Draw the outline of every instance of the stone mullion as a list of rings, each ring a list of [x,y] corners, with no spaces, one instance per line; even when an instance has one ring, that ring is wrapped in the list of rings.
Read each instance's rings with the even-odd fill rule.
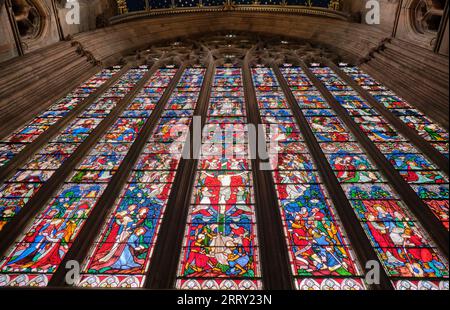
[[[0,107],[2,113],[0,116],[0,138],[4,138],[7,134],[36,115],[42,109],[47,107],[54,101],[66,95],[66,91],[61,91],[68,88],[75,88],[82,82],[98,72],[99,68],[91,65],[83,58],[75,57],[72,62],[67,63],[65,66],[57,69],[51,73],[53,77],[47,75],[40,75],[35,77],[36,81],[32,83],[34,89],[33,98],[29,98],[29,86],[21,81],[14,87],[12,91],[9,88],[9,93],[5,94],[5,104],[1,103],[2,107]],[[64,80],[56,79],[54,77],[66,74],[69,72],[74,79],[66,83]],[[30,107],[30,101],[39,107],[39,109],[25,109]],[[35,101],[34,97],[46,97]],[[56,90],[49,94],[49,89]],[[14,123],[10,120],[14,117]]]
[[[176,281],[179,264],[179,259],[182,251],[184,234],[190,205],[191,197],[197,169],[198,159],[194,158],[181,158],[168,201],[165,213],[160,227],[159,234],[154,249],[149,270],[147,273],[145,287],[149,289],[173,289]],[[214,77],[215,65],[211,54],[209,54],[207,68],[195,111],[194,116],[200,116],[203,124],[204,124],[206,117],[213,78]],[[198,154],[199,151],[192,142],[194,131],[194,120],[190,126],[190,131],[188,139],[190,139],[190,154]]]
[[[88,255],[92,245],[101,232],[104,223],[107,219],[122,189],[126,183],[148,140],[159,121],[165,106],[182,75],[185,69],[186,65],[182,64],[173,78],[150,116],[145,123],[116,172],[108,184],[104,192],[96,204],[94,208],[76,239],[49,283],[49,286],[67,286],[65,279],[66,271],[65,266],[66,262],[73,260],[82,264]],[[154,64],[152,72],[161,67],[164,59]],[[144,86],[149,81],[145,80]]]
[[[365,100],[373,107],[396,129],[408,139],[431,160],[443,171],[449,176],[449,160],[418,134],[418,132],[410,128],[396,116],[380,103],[366,90],[359,85],[349,76],[333,63],[327,59],[325,63],[342,79],[350,86]]]
[[[258,150],[262,148],[257,145],[264,143],[264,149],[266,149],[266,144],[265,135],[260,137],[261,134],[258,129],[258,135],[256,143],[256,148],[252,147],[255,154],[249,153],[253,156],[251,161],[254,186],[255,204],[255,210],[257,221],[258,240],[260,256],[260,266],[262,273],[262,278],[264,289],[271,290],[293,290],[293,285],[289,256],[276,191],[271,171],[267,170],[260,170],[262,161]],[[249,59],[250,55],[248,53],[244,60],[243,69],[243,78],[246,101],[246,105],[249,124],[256,126],[262,123],[257,103],[256,94],[253,82]]]
[[[52,196],[62,185],[73,170],[103,135],[114,123],[118,118],[122,112],[143,87],[157,69],[154,65],[126,96],[120,100],[107,117],[103,119],[100,123],[84,141],[80,144],[76,150],[55,172],[50,178],[29,201],[22,209],[20,213],[0,231],[0,255],[4,253],[17,239],[28,224],[38,213],[49,200]]]
[[[80,103],[70,112],[38,137],[38,138],[28,145],[8,163],[4,166],[0,168],[0,183],[5,181],[13,173],[22,166],[43,146],[47,143],[66,126],[73,120],[98,98],[126,72],[128,71],[130,65],[126,65],[117,73]]]
[[[319,144],[303,112],[298,105],[296,100],[286,80],[280,70],[277,66],[272,66],[288,101],[295,118],[310,152],[315,161],[323,183],[329,193],[344,229],[347,233],[352,248],[356,254],[362,269],[368,261],[375,261],[382,265],[378,257],[362,227],[349,201]],[[380,272],[380,283],[371,285],[372,289],[384,290],[388,289],[393,290],[392,284],[386,272],[381,267]]]
[[[345,124],[366,151],[367,155],[372,159],[379,170],[386,178],[386,179],[396,191],[408,207],[421,223],[442,251],[448,258],[449,252],[449,237],[448,232],[426,204],[420,198],[383,154],[380,151],[372,141],[361,131],[359,127],[346,111],[322,83],[309,69],[302,61],[301,66],[305,73],[314,85],[322,94],[336,114]]]

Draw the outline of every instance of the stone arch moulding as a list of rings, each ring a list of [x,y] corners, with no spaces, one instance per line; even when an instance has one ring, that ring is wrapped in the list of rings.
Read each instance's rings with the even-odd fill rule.
[[[193,37],[215,32],[240,32],[271,35],[303,40],[329,47],[332,52],[350,58],[355,61],[363,58],[385,38],[386,34],[375,27],[332,18],[314,16],[291,14],[283,12],[274,12],[238,11],[229,11],[207,12],[202,11],[185,14],[163,14],[159,16],[152,16],[125,21],[107,28],[101,29],[91,32],[74,35],[73,39],[82,44],[84,48],[92,52],[96,58],[106,64],[111,64],[117,61],[122,55],[133,51],[147,45],[168,40],[174,40],[178,38]],[[103,38],[99,42],[98,37]]]
[[[246,56],[250,53],[251,57],[250,61],[257,63],[272,64],[282,64],[285,62],[294,61],[298,58],[307,62],[322,57],[330,60],[336,63],[343,61],[357,64],[347,55],[340,55],[335,53],[327,46],[320,44],[313,44],[306,40],[288,39],[282,36],[269,36],[258,33],[233,32],[232,38],[227,42],[227,32],[218,33],[214,32],[203,35],[184,37],[186,38],[178,38],[174,41],[169,40],[159,43],[145,45],[129,53],[123,55],[119,63],[149,64],[155,61],[155,55],[163,53],[160,47],[166,44],[178,44],[199,55],[206,52],[211,54],[213,60],[216,66],[224,65],[224,63],[242,65]],[[164,53],[165,57],[180,57],[184,54],[180,52],[172,52]],[[215,45],[215,38],[221,42],[217,41],[219,46]],[[208,41],[203,40],[208,37]],[[250,34],[251,40],[248,39]]]

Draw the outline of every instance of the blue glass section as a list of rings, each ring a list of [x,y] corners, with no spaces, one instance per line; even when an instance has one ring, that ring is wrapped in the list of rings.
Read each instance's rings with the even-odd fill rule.
[[[199,0],[176,0],[175,3],[176,7],[197,7],[199,3]]]
[[[128,0],[126,1],[129,12],[140,11],[144,10],[145,8],[145,0]]]
[[[172,1],[170,0],[149,0],[150,7],[153,8],[170,8],[172,5]]]
[[[222,6],[225,2],[225,0],[203,0],[202,2],[203,6]]]

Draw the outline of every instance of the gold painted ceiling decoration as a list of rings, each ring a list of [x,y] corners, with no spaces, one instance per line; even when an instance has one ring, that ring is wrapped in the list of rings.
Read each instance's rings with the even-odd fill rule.
[[[112,24],[119,23],[137,18],[142,18],[161,15],[200,12],[235,11],[276,12],[319,16],[344,20],[348,20],[350,16],[342,11],[341,0],[116,0],[118,5],[119,15],[111,19]]]

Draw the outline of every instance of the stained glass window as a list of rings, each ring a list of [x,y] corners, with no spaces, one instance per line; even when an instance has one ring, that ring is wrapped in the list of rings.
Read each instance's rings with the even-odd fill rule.
[[[340,68],[359,84],[363,88],[367,90],[378,102],[382,104],[388,109],[409,127],[413,129],[422,137],[429,142],[439,151],[448,158],[449,154],[449,141],[448,132],[438,124],[426,116],[420,111],[398,96],[393,92],[385,87],[359,68],[342,64]]]
[[[420,220],[428,219],[428,208],[419,221],[396,190],[404,186],[424,202],[442,223],[433,228],[440,232],[449,227],[449,180],[434,158],[430,158],[408,139],[415,133],[448,158],[448,132],[358,68],[341,64],[341,69],[387,109],[382,114],[374,101],[368,101],[328,67],[313,63],[308,71],[288,64],[276,69],[257,64],[248,72],[238,65],[222,65],[209,71],[202,65],[181,66],[167,65],[150,72],[147,65],[124,70],[120,66],[104,69],[38,115],[27,124],[0,141],[0,169],[12,170],[0,183],[0,286],[35,286],[62,285],[61,262],[76,256],[80,261],[80,278],[75,285],[82,288],[141,288],[155,285],[150,269],[170,266],[171,281],[162,281],[178,289],[260,289],[271,286],[273,279],[264,272],[274,258],[267,248],[269,233],[275,233],[283,252],[277,260],[288,274],[280,281],[299,290],[360,290],[373,288],[364,278],[362,257],[376,255],[393,286],[398,289],[448,289],[448,260],[435,243],[433,231],[426,232]],[[264,158],[253,159],[249,121],[260,123],[269,155],[270,170],[260,183],[255,164]],[[199,158],[182,158],[191,148],[190,128],[196,126],[195,115],[204,120]],[[261,208],[281,215],[271,221],[261,217],[259,202],[266,198],[265,190],[275,194]],[[413,130],[405,138],[386,115],[390,112]],[[391,184],[381,164],[390,163],[401,184]],[[166,240],[175,240],[182,245],[168,253],[159,252],[167,248]],[[324,99],[323,85],[337,101],[329,102]],[[386,158],[371,155],[372,143]],[[84,236],[92,242],[77,252]],[[364,233],[354,236],[353,221]],[[342,203],[330,194],[338,192],[344,197]],[[163,262],[172,253],[179,261]],[[367,247],[355,249],[357,242],[366,242]],[[32,149],[37,151],[28,158],[21,156]],[[150,2],[170,5],[171,1]],[[310,81],[311,73],[319,79]],[[228,34],[226,42],[236,35]],[[354,132],[355,124],[362,134]]]
[[[0,141],[0,167],[6,165],[9,161],[29,144],[35,141],[40,135],[44,133],[53,125],[57,123],[71,112],[76,107],[86,99],[89,95],[93,93],[119,71],[121,67],[107,68],[96,74],[63,98],[54,103],[46,110],[42,112],[29,123],[17,130]]]
[[[345,108],[354,121],[358,124],[360,128],[386,157],[400,174],[416,191],[431,185],[443,186],[448,188],[449,181],[447,176],[437,168],[435,164],[415,147],[407,138],[402,135],[392,126],[387,122],[385,118],[381,115],[353,90],[328,67],[314,68],[313,71],[318,71],[316,75],[321,79],[330,90],[339,103]],[[442,199],[423,199],[424,203],[430,207],[430,208],[447,229],[449,228],[449,201],[447,197]],[[384,87],[369,80],[370,87],[376,89]],[[412,110],[413,108],[403,101],[398,101],[398,106],[407,107]],[[332,90],[337,85],[341,85],[344,89],[341,91]],[[441,137],[448,136],[448,133],[442,133]]]
[[[326,121],[319,121],[320,126],[316,126],[317,120],[313,117],[308,117],[307,120],[330,164],[369,239],[394,286],[398,288],[405,288],[404,281],[425,281],[431,286],[445,285],[448,274],[448,263],[423,229],[393,189],[385,180],[378,168],[371,160],[350,132],[312,84],[301,68],[289,67],[281,69],[291,86],[294,83],[293,92],[302,111],[306,116],[316,113],[309,110],[326,109]],[[355,104],[370,116],[374,111],[365,102],[356,99],[356,94],[341,80],[326,67],[312,67],[310,69],[336,97],[343,106]],[[308,91],[301,91],[295,90],[295,84],[308,86]],[[333,126],[321,126],[325,124],[339,124],[339,131]],[[311,91],[314,95],[314,100],[308,96]],[[328,139],[320,138],[324,133]],[[296,80],[302,81],[300,83],[292,82]]]
[[[106,222],[98,239],[92,247],[83,267],[81,280],[78,286],[85,287],[140,287],[144,285],[159,227],[170,195],[186,137],[179,138],[180,131],[184,134],[191,123],[205,72],[205,68],[188,68],[184,72],[174,92],[167,103],[160,119],[141,154],[109,217]],[[160,89],[167,86],[176,71],[172,69],[164,72],[165,79],[158,78],[149,84]],[[173,105],[175,102],[187,102],[186,107]],[[151,92],[146,92],[138,100],[147,96]],[[158,102],[159,98],[153,98],[154,103]]]
[[[323,7],[328,8],[329,6],[330,0],[286,0],[286,3],[289,5],[297,5],[306,6],[319,7]]]
[[[14,218],[43,185],[62,165],[66,160],[74,154],[80,145],[93,131],[99,125],[102,120],[106,118],[117,104],[143,76],[142,71],[138,69],[132,69],[127,72],[114,84],[92,104],[90,105],[46,144],[21,167],[17,170],[13,176],[0,186],[0,230],[10,221]],[[106,157],[102,159],[97,156],[86,159],[86,166],[91,160],[91,166],[95,166],[97,161],[112,159],[112,157]],[[88,83],[95,84],[97,79]],[[106,73],[99,73],[102,76]]]
[[[267,131],[266,136],[272,164],[273,176],[282,216],[283,224],[292,266],[292,271],[297,289],[365,289],[365,285],[361,277],[362,273],[354,255],[353,250],[345,234],[336,211],[322,182],[313,159],[305,143],[297,123],[293,117],[291,109],[272,69],[261,67],[255,67],[252,71],[258,106],[262,121]],[[291,85],[299,85],[297,77],[288,70],[283,70]],[[275,140],[277,144],[273,146],[269,143]],[[268,107],[267,101],[275,103]]]
[[[235,5],[236,4],[240,5],[238,4],[246,5],[251,4],[255,2],[254,0],[236,0],[232,1]]]
[[[247,131],[245,127],[247,113],[243,94],[242,69],[233,67],[221,67],[216,69],[208,111],[208,119],[203,131],[202,150],[196,173],[178,274],[177,287],[183,289],[261,289],[258,243],[256,228],[253,182],[250,162],[248,158]]]
[[[202,5],[205,6],[220,6],[225,5],[223,4],[227,1],[225,0],[202,0]]]
[[[282,4],[283,1],[281,0],[258,0],[259,4],[266,5],[278,5]]]
[[[107,185],[124,158],[144,122],[143,118],[128,118],[123,114],[104,135],[78,166],[75,171],[31,222],[16,242],[7,252],[5,258],[0,262],[1,284],[5,286],[46,286],[48,282],[71,246]],[[31,177],[29,181],[45,181],[46,171],[50,174],[55,172],[58,168],[69,155],[68,151],[73,152],[111,111],[117,104],[148,71],[147,66],[129,70],[125,75],[83,113],[70,124],[35,156],[16,177],[22,182],[22,178],[35,173],[39,178]],[[1,191],[2,199],[18,198],[23,200],[14,202],[11,206],[16,208],[11,214],[15,216],[21,203],[23,205],[39,188],[42,183],[6,183]],[[98,106],[106,103],[99,114],[94,117],[88,113],[97,110]]]

